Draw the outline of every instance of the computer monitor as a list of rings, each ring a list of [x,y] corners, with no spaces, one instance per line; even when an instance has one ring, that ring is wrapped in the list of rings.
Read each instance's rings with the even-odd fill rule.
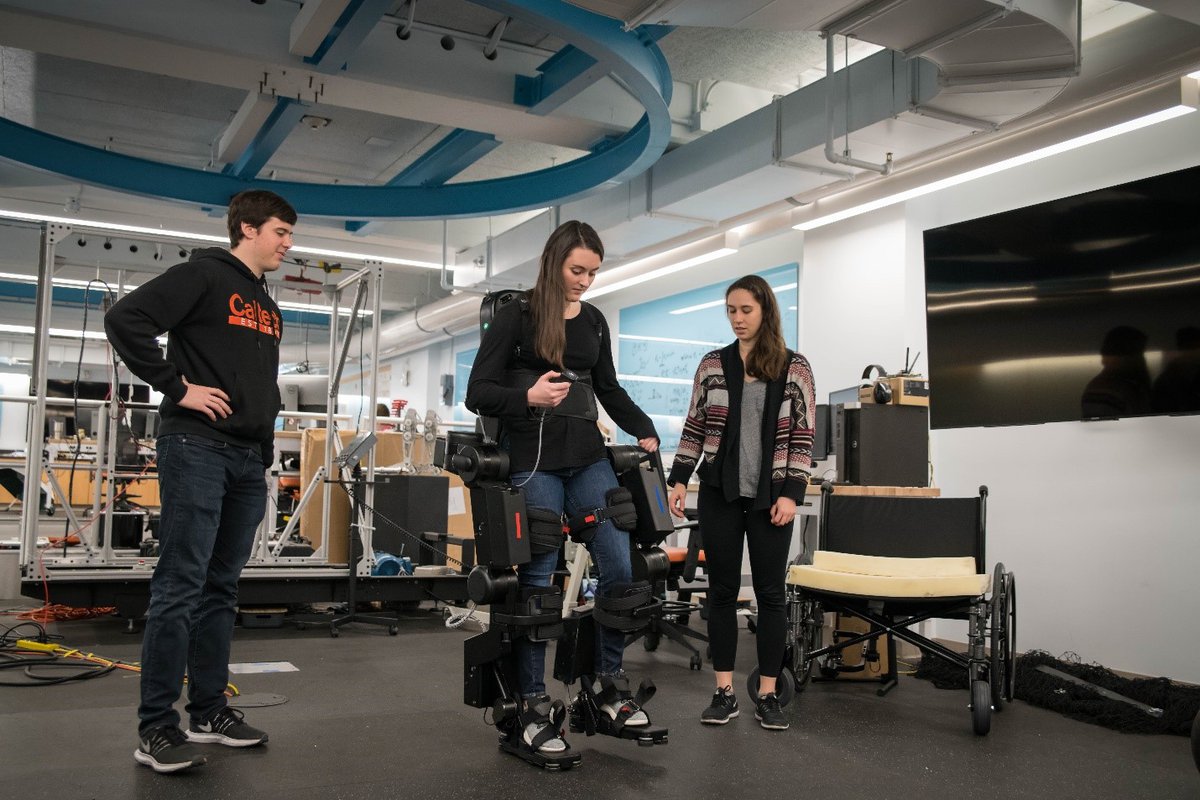
[[[833,391],[829,393],[829,399],[828,404],[831,409],[838,405],[842,405],[859,402],[859,388],[858,385],[844,389]]]
[[[314,413],[327,413],[329,377],[325,375],[287,374],[279,376],[278,383],[281,400],[281,410]],[[311,427],[306,423],[305,427]]]

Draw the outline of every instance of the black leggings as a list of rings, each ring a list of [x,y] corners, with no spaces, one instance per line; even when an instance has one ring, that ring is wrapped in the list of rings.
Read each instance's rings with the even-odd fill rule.
[[[758,609],[756,640],[760,676],[778,677],[783,664],[786,635],[786,591],[785,584],[789,547],[793,529],[792,522],[782,527],[771,524],[769,510],[753,511],[754,499],[744,498],[732,503],[725,500],[722,490],[700,483],[698,500],[699,520],[709,585],[708,629],[714,670],[718,672],[733,671],[737,644],[737,603],[741,582],[743,540],[747,541],[753,583]]]

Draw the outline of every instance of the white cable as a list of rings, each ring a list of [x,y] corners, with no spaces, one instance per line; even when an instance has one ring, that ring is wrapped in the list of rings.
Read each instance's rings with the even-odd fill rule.
[[[513,487],[520,488],[527,484],[532,478],[536,474],[540,459],[542,448],[542,439],[544,424],[547,415],[544,411],[540,416],[539,425],[539,429],[537,453],[533,469],[524,481],[518,484],[513,484]]]
[[[477,605],[474,601],[470,601],[466,613],[456,616],[452,615],[445,620],[445,627],[452,629],[456,629],[460,627],[468,621],[472,619],[477,609]]]

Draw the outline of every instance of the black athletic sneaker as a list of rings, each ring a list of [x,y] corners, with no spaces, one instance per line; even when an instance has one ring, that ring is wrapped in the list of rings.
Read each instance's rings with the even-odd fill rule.
[[[783,714],[779,700],[775,693],[769,693],[759,698],[756,705],[755,717],[764,729],[773,730],[786,730],[790,727],[790,723]]]
[[[268,739],[268,734],[245,723],[243,712],[226,706],[214,713],[210,719],[202,723],[192,720],[186,737],[192,742],[217,743],[232,747],[249,747],[265,743]]]
[[[711,703],[701,714],[701,722],[705,724],[723,725],[740,714],[736,697],[731,686],[719,687],[714,694]]]
[[[153,728],[141,737],[140,744],[134,755],[136,761],[150,767],[160,773],[171,773],[206,764],[207,758],[188,742],[183,732],[175,724]]]

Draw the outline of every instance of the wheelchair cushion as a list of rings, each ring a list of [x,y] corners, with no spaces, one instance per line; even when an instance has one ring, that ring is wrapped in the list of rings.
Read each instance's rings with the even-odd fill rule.
[[[786,578],[789,584],[813,590],[870,597],[895,598],[926,598],[973,597],[985,594],[990,586],[990,576],[974,574],[975,564],[973,557],[897,558],[840,553],[828,551],[816,551],[811,565],[792,565]]]
[[[669,561],[673,564],[677,564],[682,565],[686,560],[688,547],[662,547],[661,549],[667,554]],[[698,564],[705,565],[705,559],[704,550],[698,551]]]

